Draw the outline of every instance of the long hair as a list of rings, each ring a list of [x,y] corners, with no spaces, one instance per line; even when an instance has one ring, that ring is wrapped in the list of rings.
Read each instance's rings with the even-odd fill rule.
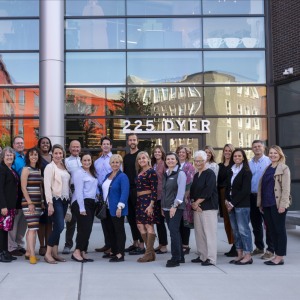
[[[87,155],[91,157],[91,162],[92,160],[91,167],[90,165],[89,170],[93,177],[97,178],[97,173],[95,168],[93,159],[91,153],[86,151],[86,152],[81,153],[80,156],[81,162],[82,160],[82,158]]]
[[[63,158],[62,163],[66,170],[67,170],[64,159],[65,159],[66,155],[66,153],[63,147],[64,146],[59,145],[61,144],[56,144],[54,145],[53,146],[51,151],[53,155],[53,152],[54,154],[55,149],[60,149],[63,153]]]
[[[216,163],[216,159],[215,161],[216,156],[215,152],[213,148],[214,147],[212,147],[208,145],[207,144],[204,148],[204,150],[208,150],[211,154],[211,157],[209,163],[213,163],[212,162]]]
[[[225,144],[222,151],[222,160],[221,158],[222,163],[225,163],[225,159],[224,154],[225,148],[227,147],[231,150],[231,154],[235,149],[236,148],[232,145],[234,144],[227,143],[229,144]]]
[[[154,155],[155,150],[158,149],[162,152],[162,161],[165,161],[166,155],[164,148],[160,145],[156,145],[153,150],[152,152],[151,161],[152,166],[154,166],[155,162],[156,164],[156,159]]]
[[[247,157],[245,151],[241,148],[236,148],[232,153],[230,161],[230,164],[231,166],[235,164],[233,160],[234,154],[237,152],[241,152],[244,160],[243,161],[243,165],[245,169],[246,170],[250,170],[250,169]]]
[[[276,151],[279,155],[280,157],[278,162],[281,163],[285,164],[286,162],[286,158],[283,152],[283,151],[280,146],[276,145],[272,145],[269,149],[269,151],[272,149]]]
[[[185,150],[187,158],[186,159],[188,162],[191,158],[191,152],[190,148],[189,148],[185,145],[181,145],[177,147],[176,152],[177,156],[179,155],[179,151],[183,149]]]
[[[38,156],[38,159],[36,163],[36,167],[37,169],[41,169],[42,160],[40,150],[36,147],[32,147],[34,148],[30,148],[27,152],[25,156],[25,162],[26,166],[30,166],[30,157],[29,159],[30,154],[34,153],[32,152],[37,152]]]
[[[151,168],[151,161],[149,155],[146,151],[142,151],[138,153],[136,158],[135,167],[138,174],[140,172],[142,168],[140,166],[138,162],[138,160],[141,155],[145,155],[147,157],[148,161],[148,164]]]

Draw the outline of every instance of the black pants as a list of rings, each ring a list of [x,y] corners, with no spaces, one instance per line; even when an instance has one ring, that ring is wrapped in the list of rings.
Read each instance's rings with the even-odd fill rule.
[[[273,253],[274,253],[274,247],[271,235],[268,224],[268,222],[264,220],[264,215],[262,214],[257,206],[257,194],[252,193],[250,196],[250,218],[254,236],[254,242],[256,246],[256,248],[263,250],[265,245],[264,246],[263,231],[263,223],[265,223],[266,231],[266,238],[267,250]]]
[[[286,209],[284,213],[278,213],[278,210],[275,204],[274,206],[270,207],[263,208],[264,216],[269,228],[270,233],[272,237],[272,241],[274,242],[274,246],[275,254],[279,256],[284,256],[286,255],[287,247],[287,237],[285,225],[287,211]]]
[[[72,213],[76,215],[77,221],[77,228],[76,245],[76,249],[78,249],[81,251],[87,251],[90,237],[93,225],[95,210],[95,200],[93,199],[84,199],[84,203],[86,212],[87,215],[81,215],[80,212],[79,206],[77,202],[78,201],[73,202],[72,207]]]
[[[105,247],[111,248],[111,243],[109,233],[109,229],[107,227],[107,222],[106,224],[105,220],[101,220],[101,223],[104,237]]]
[[[185,226],[184,227],[184,223],[183,216],[180,223],[180,232],[183,246],[184,245],[189,245],[190,233],[190,228],[189,228]]]
[[[140,233],[137,227],[136,218],[136,209],[137,197],[137,193],[136,188],[130,188],[129,196],[128,201],[128,215],[127,217],[131,230],[133,241],[138,241],[136,240],[143,241]]]
[[[108,229],[109,237],[111,244],[111,252],[114,254],[120,254],[124,255],[125,244],[126,240],[126,236],[124,224],[124,216],[120,217],[120,218],[113,216],[111,216],[109,210],[107,210],[107,217],[104,221],[106,224],[106,228]]]
[[[164,246],[168,245],[167,234],[167,232],[165,224],[165,218],[160,212],[159,219],[159,223],[157,224],[156,225],[158,237],[159,243],[160,245]],[[161,211],[161,200],[158,200],[156,203],[156,204],[159,208],[159,211]]]
[[[0,252],[7,251],[8,251],[8,232],[3,230],[0,230]]]

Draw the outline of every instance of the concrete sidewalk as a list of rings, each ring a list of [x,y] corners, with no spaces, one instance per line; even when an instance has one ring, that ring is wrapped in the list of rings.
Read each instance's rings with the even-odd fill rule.
[[[0,299],[21,300],[37,299],[48,300],[55,300],[128,299],[132,300],[137,299],[168,299],[235,300],[239,299],[250,300],[270,299],[275,300],[294,300],[299,299],[300,293],[300,228],[288,230],[288,253],[283,266],[266,266],[259,257],[255,257],[252,265],[239,266],[229,264],[229,259],[222,254],[229,250],[222,223],[218,223],[218,259],[217,266],[204,267],[190,262],[195,256],[195,246],[194,231],[191,232],[191,253],[186,256],[186,263],[177,268],[165,268],[166,260],[170,258],[170,253],[158,255],[156,262],[146,263],[136,263],[138,256],[125,256],[125,262],[117,263],[109,263],[107,259],[102,259],[102,254],[93,252],[95,248],[103,245],[103,235],[100,223],[95,223],[90,242],[89,253],[90,257],[95,259],[95,262],[82,264],[72,261],[70,255],[66,255],[68,262],[55,265],[49,265],[42,260],[36,265],[31,265],[22,257],[11,263],[0,263]],[[127,244],[129,246],[131,237],[128,223],[126,224]],[[62,250],[64,239],[63,232],[60,246]]]

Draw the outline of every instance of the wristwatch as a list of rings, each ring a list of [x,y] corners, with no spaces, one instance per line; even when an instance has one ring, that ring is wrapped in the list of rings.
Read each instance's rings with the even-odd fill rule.
[[[177,209],[178,207],[178,205],[173,204],[172,207]]]

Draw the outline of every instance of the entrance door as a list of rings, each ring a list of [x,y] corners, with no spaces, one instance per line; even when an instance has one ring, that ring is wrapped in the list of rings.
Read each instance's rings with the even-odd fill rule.
[[[166,152],[170,151],[175,152],[178,146],[185,145],[191,149],[192,154],[196,151],[202,148],[203,143],[202,142],[202,135],[198,134],[193,134],[187,133],[189,134],[156,134],[138,135],[139,139],[139,149],[146,151],[150,154],[152,153],[153,149],[156,145],[162,145]]]

